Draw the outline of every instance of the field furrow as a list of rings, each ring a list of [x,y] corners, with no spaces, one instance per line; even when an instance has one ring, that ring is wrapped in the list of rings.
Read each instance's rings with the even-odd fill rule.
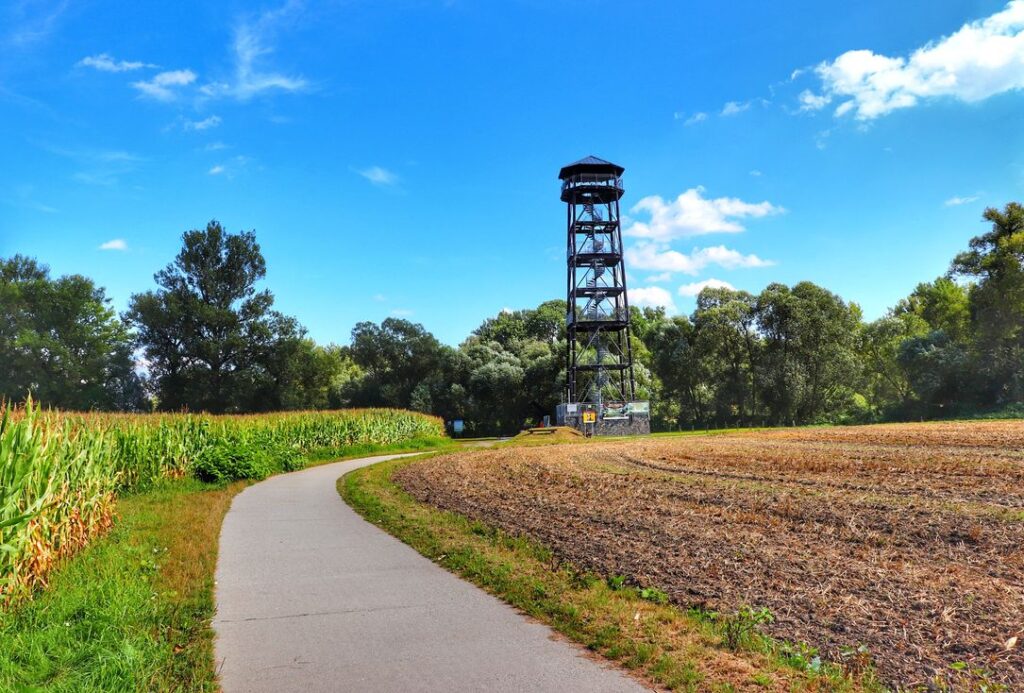
[[[429,460],[403,468],[395,477],[415,498],[542,541],[561,558],[603,574],[624,575],[639,584],[660,587],[678,604],[728,612],[744,604],[769,607],[776,617],[769,633],[786,640],[807,642],[832,660],[841,661],[843,649],[865,645],[882,679],[901,686],[964,682],[963,661],[973,676],[1024,687],[1024,655],[1020,646],[1006,648],[1009,639],[1024,632],[1024,423],[972,424],[957,423],[798,430],[492,450]]]

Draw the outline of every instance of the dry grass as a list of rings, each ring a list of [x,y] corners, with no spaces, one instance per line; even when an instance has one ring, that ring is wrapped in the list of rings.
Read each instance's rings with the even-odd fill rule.
[[[514,447],[558,444],[572,442],[582,442],[586,440],[581,432],[571,427],[560,426],[555,427],[527,429],[519,433],[515,437],[501,445]]]
[[[1024,645],[1008,646],[1024,629],[1024,422],[980,422],[788,430],[670,439],[652,439],[539,448],[504,448],[460,456],[444,456],[403,468],[395,478],[413,497],[543,542],[559,557],[604,574],[622,574],[639,584],[662,588],[676,604],[730,612],[745,603],[769,607],[776,617],[768,632],[786,640],[808,642],[836,662],[851,659],[849,651],[863,645],[883,679],[900,686],[1001,684],[1024,687]]]

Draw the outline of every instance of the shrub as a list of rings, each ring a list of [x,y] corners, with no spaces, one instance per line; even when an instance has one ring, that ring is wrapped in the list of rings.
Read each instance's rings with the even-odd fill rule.
[[[192,471],[195,476],[201,480],[212,482],[222,482],[243,479],[262,479],[270,475],[274,470],[270,457],[265,450],[249,443],[233,441],[218,441],[203,450],[196,461]]]

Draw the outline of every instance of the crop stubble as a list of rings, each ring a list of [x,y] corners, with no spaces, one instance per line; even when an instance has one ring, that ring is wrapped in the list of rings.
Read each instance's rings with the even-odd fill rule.
[[[395,479],[417,499],[538,539],[562,558],[600,573],[626,575],[639,584],[661,587],[678,604],[729,612],[743,604],[769,607],[777,618],[768,630],[774,636],[817,646],[827,658],[840,662],[842,648],[865,644],[882,679],[904,688],[958,675],[949,666],[962,661],[1015,689],[1024,687],[1024,643],[1006,649],[1012,636],[1024,641],[1024,422],[977,422],[783,430],[702,437],[639,440],[536,448],[508,448],[434,458],[400,469]]]

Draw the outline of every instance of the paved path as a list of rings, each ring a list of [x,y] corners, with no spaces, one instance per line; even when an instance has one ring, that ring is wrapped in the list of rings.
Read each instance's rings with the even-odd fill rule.
[[[642,691],[639,683],[584,656],[579,648],[554,638],[547,627],[528,620],[507,605],[439,567],[358,516],[336,493],[336,480],[346,471],[395,457],[383,456],[326,465],[272,478],[248,488],[236,497],[221,529],[217,578],[216,656],[225,693],[244,691],[585,691]]]

